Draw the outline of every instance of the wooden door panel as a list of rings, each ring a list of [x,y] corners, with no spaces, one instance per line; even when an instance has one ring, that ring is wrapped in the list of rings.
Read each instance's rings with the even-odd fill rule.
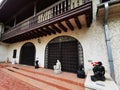
[[[77,41],[70,41],[68,42],[54,43],[50,43],[48,46],[48,68],[53,69],[53,65],[57,64],[56,63],[56,60],[59,59],[62,65],[62,71],[72,72],[76,73],[76,72],[78,68],[78,48]]]

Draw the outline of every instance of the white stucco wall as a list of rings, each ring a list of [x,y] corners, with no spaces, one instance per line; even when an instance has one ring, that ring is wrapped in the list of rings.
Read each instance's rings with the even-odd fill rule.
[[[1,42],[0,43],[0,62],[3,62],[7,60],[8,59],[7,54],[8,56],[8,45],[4,44]]]
[[[111,6],[110,5],[108,19],[108,24],[110,37],[110,41],[112,52],[113,57],[113,61],[115,73],[115,79],[117,84],[120,90],[120,15],[119,8],[120,4],[119,6],[115,6],[113,7],[115,8],[110,8],[114,6]],[[102,16],[100,17],[99,18],[100,23],[102,19],[103,21],[104,16],[104,14],[102,18]],[[115,9],[116,8],[118,9]]]
[[[114,65],[115,74],[116,80],[116,82],[118,85],[120,89],[120,13],[118,14],[116,14],[109,17],[109,25],[110,37],[112,50]]]
[[[6,61],[7,59],[7,55],[8,55],[7,51],[8,49],[8,45],[1,42],[0,43],[0,62]],[[3,25],[4,24],[0,23],[0,37],[1,39],[1,34],[3,29]]]

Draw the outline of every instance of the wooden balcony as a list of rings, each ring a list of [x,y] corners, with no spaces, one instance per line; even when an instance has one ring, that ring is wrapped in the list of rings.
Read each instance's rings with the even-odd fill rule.
[[[17,42],[31,39],[39,37],[41,37],[45,36],[59,33],[63,32],[67,32],[69,30],[75,30],[75,28],[81,29],[83,25],[84,26],[90,27],[90,26],[92,22],[92,1],[88,0],[73,0],[75,1],[69,0],[62,0],[40,12],[33,16],[23,21],[15,26],[11,28],[6,32],[2,34],[2,36],[1,41],[9,43],[13,43]]]
[[[105,2],[108,2],[109,8],[109,16],[114,15],[118,13],[120,13],[120,0],[101,0],[104,1],[97,5],[97,16],[100,17],[104,17],[104,3]]]

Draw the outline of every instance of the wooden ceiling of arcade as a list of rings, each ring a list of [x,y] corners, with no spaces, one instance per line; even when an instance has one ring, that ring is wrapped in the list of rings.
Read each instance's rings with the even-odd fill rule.
[[[37,6],[36,9],[37,7],[37,12],[38,12],[47,7],[60,0],[7,0],[7,1],[4,6],[0,9],[0,22],[2,22],[8,25],[13,26],[15,18],[16,16],[17,22],[18,23],[31,16],[34,14],[34,2],[37,2]]]

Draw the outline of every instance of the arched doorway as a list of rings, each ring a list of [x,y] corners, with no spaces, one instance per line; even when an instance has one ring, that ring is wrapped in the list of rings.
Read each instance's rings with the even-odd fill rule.
[[[33,43],[29,42],[28,42],[24,44],[21,49],[20,54],[20,62],[18,63],[26,65],[30,65],[34,66],[35,54],[35,47]]]
[[[81,63],[82,62],[83,64],[83,50],[81,45],[79,41],[76,39],[72,37],[68,36],[59,36],[61,37],[57,37],[52,40],[47,44],[45,54],[45,68],[53,69],[53,65],[57,64],[56,63],[56,60],[59,59],[62,65],[62,71],[64,71],[76,73],[78,69],[78,67]]]

